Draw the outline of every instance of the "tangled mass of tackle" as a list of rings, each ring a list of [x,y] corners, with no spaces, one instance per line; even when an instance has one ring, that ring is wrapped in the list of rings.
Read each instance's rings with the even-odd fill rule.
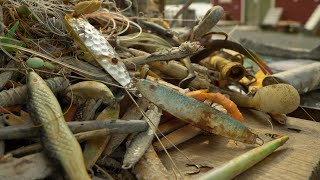
[[[0,144],[0,177],[30,179],[42,179],[46,178],[79,180],[84,179],[182,179],[196,177],[200,179],[231,179],[245,171],[269,155],[288,140],[289,136],[276,134],[270,128],[267,134],[251,126],[238,108],[253,109],[269,116],[275,123],[286,124],[286,114],[293,112],[299,107],[301,90],[294,84],[282,81],[286,76],[274,74],[264,61],[253,51],[232,40],[223,32],[213,32],[212,29],[224,15],[224,9],[219,6],[214,6],[187,32],[179,34],[173,31],[160,15],[154,18],[145,11],[145,15],[139,11],[137,1],[126,0],[120,1],[59,1],[5,0],[1,2],[3,22],[0,43],[1,51],[0,98],[1,113]],[[216,138],[220,136],[239,147],[247,147],[247,152],[218,167],[209,164],[203,165],[187,155],[178,145],[200,136]],[[176,150],[196,171],[183,173],[177,164],[177,160],[169,154]],[[18,173],[9,170],[2,174],[1,167],[22,166],[27,159],[30,163],[29,168]],[[254,62],[258,70],[250,69],[244,65],[244,60]],[[165,164],[158,154],[167,155]],[[215,37],[224,35],[225,39]]]

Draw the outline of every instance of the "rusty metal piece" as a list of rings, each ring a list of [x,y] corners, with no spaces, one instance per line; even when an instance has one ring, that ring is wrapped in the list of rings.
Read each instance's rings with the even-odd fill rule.
[[[191,57],[191,61],[194,63],[196,63],[205,58],[209,56],[214,52],[221,49],[228,49],[236,51],[242,54],[247,57],[253,61],[260,67],[264,74],[265,73],[272,74],[272,71],[260,57],[255,53],[251,50],[246,48],[240,44],[229,40],[211,40],[204,45],[205,49],[200,52],[197,54]]]
[[[208,90],[195,90],[197,91],[193,91],[186,93],[186,95],[203,102],[208,99],[210,99],[212,102],[217,103],[223,106],[228,112],[230,116],[239,121],[243,123],[244,119],[236,104],[227,98],[227,97],[220,93],[208,93],[207,94]]]
[[[28,113],[24,111],[20,111],[20,116],[19,116],[12,114],[7,114],[2,117],[4,117],[4,121],[7,125],[11,126],[20,125],[27,123],[30,119],[30,117],[29,113]]]
[[[246,71],[244,67],[239,63],[230,61],[222,57],[218,56],[213,56],[210,60],[210,64],[216,69],[220,72],[221,78],[221,79],[233,81],[237,82],[238,81],[244,77]]]

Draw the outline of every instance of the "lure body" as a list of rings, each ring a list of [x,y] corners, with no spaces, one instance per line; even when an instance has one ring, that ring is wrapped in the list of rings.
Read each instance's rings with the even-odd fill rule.
[[[118,83],[125,87],[130,87],[131,82],[131,78],[123,62],[119,60],[119,56],[113,48],[109,43],[96,28],[89,23],[89,22],[82,18],[74,18],[70,16],[66,15],[65,18],[65,23],[67,28],[76,41],[80,43],[81,47],[88,51],[93,58],[115,79]]]
[[[148,80],[139,80],[135,83],[137,88],[144,97],[162,109],[168,112],[176,117],[189,123],[199,128],[208,132],[223,136],[234,140],[239,141],[246,143],[253,144],[257,143],[258,136],[250,131],[246,126],[235,120],[229,116],[209,106],[190,97],[185,96],[177,92],[155,82]]]
[[[223,106],[228,112],[230,116],[239,121],[243,123],[244,119],[236,104],[222,94],[218,93],[208,93],[207,94],[208,90],[196,90],[198,91],[194,91],[186,93],[186,95],[192,97],[197,100],[202,102],[206,100],[206,99],[210,99],[211,101],[219,104]]]
[[[124,156],[122,168],[124,169],[128,169],[134,166],[145,153],[146,151],[150,146],[154,137],[154,132],[156,132],[156,128],[157,128],[160,121],[161,115],[162,115],[161,110],[159,111],[158,107],[154,105],[153,104],[146,113],[147,116],[155,127],[151,127],[151,126],[145,131],[138,133],[132,140],[128,146],[127,150]],[[148,121],[147,119],[144,120]]]
[[[39,75],[34,72],[29,72],[27,77],[28,83],[28,90],[30,110],[30,114],[35,124],[41,125],[42,139],[41,139],[45,149],[48,151],[50,156],[58,161],[62,166],[64,170],[68,177],[72,180],[86,180],[90,179],[85,167],[81,148],[78,142],[68,127],[64,119],[63,113],[61,109],[60,105],[55,96],[45,82]]]

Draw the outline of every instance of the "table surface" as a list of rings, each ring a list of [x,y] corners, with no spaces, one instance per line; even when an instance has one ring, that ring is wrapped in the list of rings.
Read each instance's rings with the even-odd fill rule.
[[[286,144],[278,149],[269,156],[245,172],[235,178],[236,179],[283,179],[293,180],[296,179],[320,179],[320,123],[296,118],[288,117],[287,125],[280,125],[272,120],[273,132],[270,123],[270,116],[264,113],[252,110],[242,110],[247,126],[251,128],[267,141],[271,139],[264,134],[271,133],[285,135],[290,137]],[[208,165],[213,167],[217,167],[230,160],[250,150],[256,146],[252,145],[247,145],[239,142],[235,142],[222,137],[207,134],[205,135],[200,135],[178,146],[191,160],[198,164]],[[180,170],[183,174],[194,169],[185,165],[190,162],[183,154],[174,149],[170,149],[169,152]],[[165,166],[170,170],[169,158],[163,152],[158,154]],[[193,179],[200,176],[201,173],[194,175],[185,175],[185,179]],[[299,132],[291,129],[297,129],[302,130]]]

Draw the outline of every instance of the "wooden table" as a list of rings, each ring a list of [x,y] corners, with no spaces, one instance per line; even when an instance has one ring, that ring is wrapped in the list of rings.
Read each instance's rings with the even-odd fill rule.
[[[269,179],[275,180],[278,179],[286,179],[290,180],[301,179],[320,179],[320,123],[306,120],[289,117],[286,125],[280,125],[272,120],[274,130],[272,131],[270,123],[270,117],[263,113],[252,110],[242,110],[246,121],[245,124],[267,141],[272,139],[265,135],[265,133],[272,133],[286,135],[290,137],[286,144],[278,149],[265,159],[234,179]],[[198,164],[209,165],[215,167],[219,166],[237,156],[255,147],[254,145],[248,145],[241,143],[232,141],[225,138],[213,135],[201,135],[178,146],[191,160]],[[172,148],[169,152],[173,158],[182,173],[196,169],[185,165],[189,162],[183,154]],[[170,170],[170,161],[164,152],[158,154],[166,167]],[[201,173],[196,175],[185,175],[185,179],[194,179],[202,174]],[[302,130],[299,132],[294,130],[292,129],[297,129]]]

